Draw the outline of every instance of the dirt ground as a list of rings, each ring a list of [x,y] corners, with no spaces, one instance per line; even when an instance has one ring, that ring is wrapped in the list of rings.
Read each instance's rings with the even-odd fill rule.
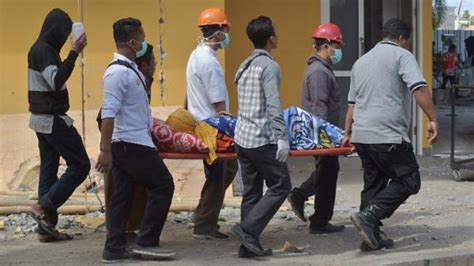
[[[341,171],[338,183],[337,199],[333,223],[346,225],[346,230],[340,233],[324,235],[308,235],[308,224],[297,219],[285,204],[272,221],[261,238],[264,248],[281,249],[286,240],[299,247],[306,247],[307,254],[298,255],[282,253],[267,258],[251,259],[240,259],[236,254],[240,243],[233,237],[227,240],[215,241],[198,241],[192,239],[192,225],[189,220],[176,221],[176,214],[170,214],[169,221],[165,227],[161,242],[163,247],[175,248],[177,252],[176,259],[167,261],[135,261],[129,263],[140,264],[181,265],[224,265],[245,264],[260,265],[264,264],[279,265],[332,265],[336,264],[367,265],[393,264],[419,261],[408,265],[429,265],[428,259],[452,256],[468,256],[463,265],[474,265],[474,182],[453,182],[447,160],[424,157],[419,158],[422,175],[422,188],[418,194],[408,199],[391,218],[385,220],[383,229],[387,235],[395,240],[396,249],[365,253],[360,253],[359,248],[360,240],[348,218],[351,213],[357,211],[360,191],[362,187],[362,176],[359,158],[341,158]],[[72,232],[79,233],[73,241],[50,244],[43,244],[34,240],[34,233],[18,239],[0,240],[0,265],[21,264],[80,265],[99,264],[105,236],[103,227],[95,230],[76,229]],[[312,159],[296,159],[292,158],[289,163],[291,169],[293,186],[298,186],[312,169]],[[230,227],[239,221],[239,208],[225,208],[221,213],[222,232],[229,232]],[[308,204],[305,211],[311,215],[312,205]],[[452,265],[453,263],[437,265]]]

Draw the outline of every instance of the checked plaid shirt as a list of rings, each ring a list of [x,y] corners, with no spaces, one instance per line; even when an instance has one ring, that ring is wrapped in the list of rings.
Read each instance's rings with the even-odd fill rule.
[[[236,75],[236,83],[238,87],[238,116],[234,139],[237,144],[243,148],[251,149],[260,147],[269,144],[277,144],[278,139],[286,140],[286,127],[281,106],[279,93],[280,81],[280,70],[279,66],[273,59],[270,53],[261,49],[257,49],[252,52],[251,56],[242,63]],[[250,64],[247,63],[252,60]]]

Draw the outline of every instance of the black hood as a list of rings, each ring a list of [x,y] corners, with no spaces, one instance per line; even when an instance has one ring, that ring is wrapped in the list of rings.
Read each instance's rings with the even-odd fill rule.
[[[66,41],[71,32],[72,28],[72,21],[68,14],[64,11],[58,8],[55,8],[49,12],[45,19],[38,39],[46,42],[51,45],[59,52]]]

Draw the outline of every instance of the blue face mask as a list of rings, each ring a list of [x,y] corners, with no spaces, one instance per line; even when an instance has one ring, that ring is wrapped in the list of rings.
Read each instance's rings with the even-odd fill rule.
[[[343,54],[341,49],[335,49],[333,48],[335,52],[335,54],[331,56],[331,58],[332,64],[336,64],[340,62],[342,60]]]
[[[146,41],[143,41],[141,45],[141,49],[137,51],[136,52],[136,56],[137,58],[142,56],[146,53],[148,45]]]
[[[228,48],[230,44],[230,40],[231,41],[229,33],[225,33],[225,38],[224,40],[220,42],[220,45],[222,49]]]

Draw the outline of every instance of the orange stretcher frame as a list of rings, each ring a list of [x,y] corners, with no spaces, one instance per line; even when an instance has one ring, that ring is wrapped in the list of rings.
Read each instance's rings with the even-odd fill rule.
[[[341,148],[315,149],[313,150],[291,150],[289,155],[293,157],[300,157],[319,156],[329,155],[328,156],[346,155],[350,154],[352,150],[352,147],[343,147]],[[159,152],[161,159],[205,159],[208,154],[202,153],[197,153],[193,154],[189,153],[181,153],[163,152]],[[237,159],[237,153],[217,153],[217,160],[228,160]]]

